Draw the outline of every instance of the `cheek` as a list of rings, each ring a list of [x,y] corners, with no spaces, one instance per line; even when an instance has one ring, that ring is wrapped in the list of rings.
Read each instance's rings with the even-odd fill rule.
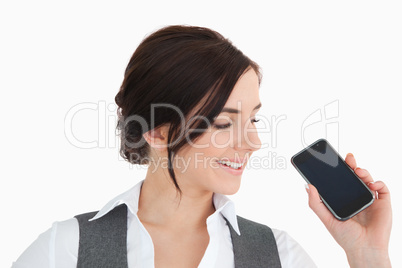
[[[211,136],[211,147],[213,147],[219,149],[223,149],[229,147],[233,138],[233,132],[229,131],[215,131]]]
[[[215,131],[211,133],[207,133],[200,138],[196,143],[187,150],[184,157],[189,164],[188,171],[192,170],[196,170],[198,171],[203,170],[212,169],[216,166],[215,161],[225,156],[225,152],[228,148],[229,144],[228,140],[230,135],[229,132],[221,133],[214,135]]]

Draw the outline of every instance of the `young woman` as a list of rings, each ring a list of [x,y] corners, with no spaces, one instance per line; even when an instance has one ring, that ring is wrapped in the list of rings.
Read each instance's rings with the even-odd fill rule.
[[[237,216],[232,201],[225,196],[236,193],[240,186],[242,172],[250,157],[261,145],[255,126],[255,116],[261,106],[259,91],[261,76],[259,67],[219,33],[207,28],[187,26],[169,26],[156,31],[143,40],[134,53],[126,69],[124,80],[115,100],[119,108],[118,112],[119,120],[117,127],[121,132],[121,154],[129,163],[149,165],[145,179],[126,192],[116,197],[97,212],[82,214],[62,222],[57,222],[37,239],[14,263],[12,267],[190,267],[218,268],[248,267],[315,267],[314,263],[298,243],[284,232]],[[376,195],[376,199],[370,207],[346,222],[337,221],[320,200],[317,190],[311,184],[307,189],[310,206],[344,250],[351,267],[391,267],[388,255],[388,245],[391,227],[391,208],[389,191],[383,182],[375,182],[367,170],[358,168],[352,154],[348,154],[345,160],[348,164]]]

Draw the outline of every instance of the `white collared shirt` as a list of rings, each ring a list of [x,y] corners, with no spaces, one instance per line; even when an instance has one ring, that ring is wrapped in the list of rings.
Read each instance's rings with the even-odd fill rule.
[[[53,223],[52,227],[40,235],[22,254],[13,264],[12,268],[71,268],[76,267],[78,254],[79,228],[77,218],[72,218],[67,220]],[[241,235],[238,226],[234,204],[227,196],[214,192],[213,201],[216,211],[207,218],[207,228],[210,238],[208,246],[198,268],[234,268],[234,258],[232,242],[229,228],[224,217],[229,221],[235,231]],[[154,268],[154,247],[151,237],[137,216],[139,196],[143,180],[133,187],[110,201],[90,220],[95,220],[105,215],[115,207],[124,203],[128,206],[127,246],[128,268]],[[277,244],[282,267],[317,267],[302,247],[285,232],[272,228]]]

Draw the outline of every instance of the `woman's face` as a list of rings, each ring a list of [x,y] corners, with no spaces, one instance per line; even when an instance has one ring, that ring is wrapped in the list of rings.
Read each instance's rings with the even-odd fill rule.
[[[260,105],[258,76],[252,68],[242,75],[236,84],[221,113],[216,118],[215,122],[210,122],[210,126],[204,134],[196,141],[185,147],[177,153],[178,160],[173,164],[178,183],[183,192],[188,194],[191,190],[202,190],[215,192],[230,195],[236,193],[240,186],[241,176],[246,164],[252,153],[260,148],[261,144],[254,121],[257,112],[258,112]],[[227,163],[230,167],[220,162],[225,160],[243,165],[239,168],[235,164]]]

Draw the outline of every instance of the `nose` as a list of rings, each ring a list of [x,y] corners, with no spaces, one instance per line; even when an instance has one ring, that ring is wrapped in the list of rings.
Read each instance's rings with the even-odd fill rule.
[[[253,152],[259,150],[262,146],[261,141],[258,134],[258,129],[252,124],[248,122],[244,124],[244,128],[239,129],[235,136],[237,137],[234,140],[234,148],[238,150],[247,150]]]

